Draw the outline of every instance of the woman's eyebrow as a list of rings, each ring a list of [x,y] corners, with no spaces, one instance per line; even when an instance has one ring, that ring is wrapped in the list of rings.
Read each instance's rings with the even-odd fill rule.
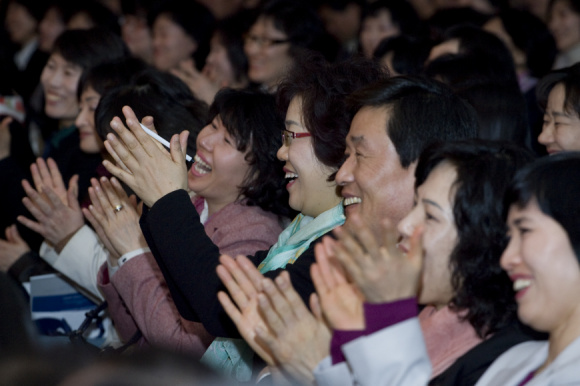
[[[439,204],[432,200],[428,199],[422,199],[421,201],[426,204],[429,204],[434,206],[438,208],[439,210],[444,211],[442,207]]]

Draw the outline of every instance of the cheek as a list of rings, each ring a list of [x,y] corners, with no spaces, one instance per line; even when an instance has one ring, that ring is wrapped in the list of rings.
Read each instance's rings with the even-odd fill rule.
[[[51,75],[48,69],[44,68],[41,74],[40,81],[44,88],[46,88],[46,87],[49,82]]]
[[[576,126],[558,130],[555,136],[555,140],[561,148],[567,151],[576,151],[580,150],[580,124],[577,128]]]
[[[87,137],[82,140],[80,144],[80,147],[82,151],[86,153],[93,154],[100,153],[104,146],[102,141],[95,132],[94,136]]]
[[[230,181],[236,181],[235,185],[237,186],[242,181],[243,181],[249,169],[249,165],[245,160],[243,154],[231,148],[223,150],[220,155],[217,151],[214,156],[216,160],[220,160],[219,164],[216,162],[216,171],[221,170],[223,171],[222,179],[223,178]]]

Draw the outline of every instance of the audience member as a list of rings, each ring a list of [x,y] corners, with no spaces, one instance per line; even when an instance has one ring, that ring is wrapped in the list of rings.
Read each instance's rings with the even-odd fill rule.
[[[326,34],[322,22],[312,8],[303,1],[285,0],[271,0],[264,5],[259,12],[256,22],[252,25],[245,37],[244,49],[248,59],[248,77],[250,81],[259,85],[270,92],[275,92],[280,82],[304,55],[314,52],[322,53],[330,61],[336,58],[338,51],[338,44]]]
[[[544,120],[542,130],[538,138],[539,143],[545,146],[548,155],[564,151],[580,151],[580,63],[570,67],[555,71],[549,74],[541,80],[537,87],[538,95],[538,100],[544,112]]]
[[[381,41],[373,53],[373,57],[381,62],[388,69],[390,76],[405,75],[419,75],[423,73],[425,61],[427,60],[431,47],[431,42],[427,40],[419,38],[413,38],[406,35],[400,35],[389,38],[386,38]]]
[[[198,69],[203,68],[209,49],[209,43],[214,27],[215,19],[206,7],[196,2],[185,2],[177,0],[171,0],[160,4],[148,15],[149,25],[152,32],[153,64],[158,70],[167,71],[177,67],[180,62],[185,59],[193,59]]]
[[[281,225],[289,212],[284,186],[285,182],[281,163],[274,158],[278,147],[278,132],[283,128],[282,118],[276,110],[274,97],[259,92],[222,90],[210,108],[211,121],[197,136],[196,162],[188,174],[188,187],[193,193],[192,202],[200,214],[206,234],[219,248],[221,253],[252,254],[273,244],[282,230]],[[112,184],[101,181],[100,187],[95,180],[91,194],[93,205],[90,209],[90,218],[97,229],[102,228],[101,237],[109,247],[108,267],[104,264],[99,275],[99,285],[109,303],[109,309],[120,333],[127,339],[134,335],[135,323],[148,343],[190,353],[197,358],[201,357],[213,339],[205,330],[201,323],[191,322],[181,318],[173,303],[162,274],[151,253],[141,252],[147,247],[138,223],[139,215],[128,202],[115,179]],[[122,214],[113,207],[119,203],[123,203]]]
[[[379,0],[372,3],[366,8],[361,21],[361,27],[359,35],[360,50],[364,57],[371,59],[375,50],[381,41],[386,38],[401,35],[406,35],[417,36],[421,34],[421,24],[413,7],[405,1],[398,1]]]
[[[574,0],[551,0],[549,4],[548,13],[548,26],[555,40],[558,51],[553,68],[558,69],[570,66],[580,61],[580,1]]]
[[[344,143],[341,139],[346,135],[351,116],[345,105],[345,98],[350,92],[383,76],[378,66],[371,62],[344,62],[333,67],[313,59],[294,69],[291,78],[286,79],[279,91],[280,109],[286,111],[286,127],[282,132],[284,142],[277,155],[285,165],[283,170],[288,181],[289,206],[300,213],[282,233],[274,246],[249,257],[252,263],[268,276],[274,276],[284,268],[290,272],[302,296],[307,298],[314,289],[307,270],[313,261],[313,248],[319,237],[344,221],[342,201],[337,194],[334,176],[343,159]],[[219,250],[207,236],[185,189],[184,181],[185,169],[174,140],[172,158],[161,152],[145,161],[142,154],[146,138],[133,126],[129,132],[118,124],[115,130],[123,141],[139,145],[129,151],[117,138],[107,141],[133,175],[105,162],[111,172],[134,189],[150,209],[141,219],[141,226],[147,241],[164,275],[178,310],[185,319],[201,321],[208,332],[217,337],[201,360],[240,380],[248,380],[252,371],[252,350],[239,338],[239,333],[215,299],[221,282],[214,269],[219,263]],[[174,238],[178,234],[191,236]],[[138,169],[135,160],[140,159]],[[249,306],[255,310],[256,304]]]
[[[202,71],[198,72],[192,59],[183,60],[176,69],[171,69],[171,73],[177,76],[185,82],[196,96],[210,105],[213,101],[216,93],[222,88],[226,87],[240,89],[247,87],[249,82],[248,77],[248,61],[244,51],[244,43],[243,36],[253,22],[253,15],[247,11],[218,22],[210,41],[210,50]]]
[[[354,115],[346,141],[346,159],[334,177],[341,188],[347,225],[352,221],[351,216],[356,213],[370,228],[376,237],[381,237],[383,231],[381,225],[386,218],[396,224],[411,209],[413,200],[412,192],[416,162],[423,148],[434,142],[467,138],[476,136],[475,114],[470,106],[452,93],[450,89],[439,83],[416,77],[396,77],[372,83],[350,95],[350,107]],[[220,277],[239,308],[234,306],[224,293],[218,297],[244,337],[269,365],[273,366],[277,362],[256,341],[255,323],[261,324],[260,319],[252,314],[252,309],[244,304],[247,297],[254,299],[261,286],[263,276],[239,255],[236,261],[222,256],[222,272],[228,270],[229,274],[222,273]],[[299,290],[302,299],[305,303],[307,299]]]

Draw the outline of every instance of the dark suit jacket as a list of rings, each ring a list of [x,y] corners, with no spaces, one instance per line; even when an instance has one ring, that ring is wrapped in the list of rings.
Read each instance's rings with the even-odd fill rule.
[[[203,225],[198,220],[198,214],[186,191],[180,190],[168,194],[156,202],[149,211],[145,211],[140,220],[141,227],[150,248],[164,276],[178,311],[185,319],[202,322],[207,331],[214,336],[240,338],[239,332],[217,300],[217,292],[225,289],[216,273],[220,253],[218,248],[205,233]],[[290,275],[293,285],[307,305],[311,293],[315,291],[310,275],[310,266],[314,261],[314,245],[322,239],[318,238],[293,264],[288,264],[285,269]],[[256,266],[266,258],[268,251],[264,250],[248,257]],[[275,278],[283,269],[279,269],[263,274],[267,277]]]

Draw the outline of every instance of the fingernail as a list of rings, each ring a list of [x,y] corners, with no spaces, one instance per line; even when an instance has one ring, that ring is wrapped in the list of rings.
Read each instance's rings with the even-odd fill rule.
[[[277,276],[275,280],[277,284],[280,288],[285,288],[286,286],[286,280],[281,276]]]
[[[268,280],[262,280],[262,285],[264,289],[268,290],[272,289],[272,283]]]
[[[110,141],[114,141],[115,137],[114,134],[110,133],[107,134],[107,139]]]
[[[112,120],[114,121],[111,121],[110,126],[113,128],[117,128],[118,125],[116,121]]]

